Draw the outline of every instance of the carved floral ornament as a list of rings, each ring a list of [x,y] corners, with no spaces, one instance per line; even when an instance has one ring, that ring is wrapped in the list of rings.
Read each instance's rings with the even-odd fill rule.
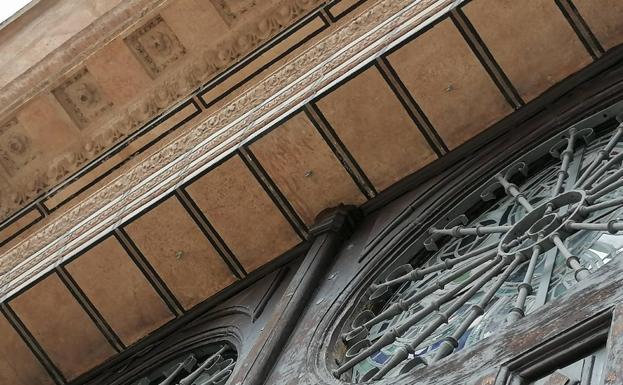
[[[580,281],[589,278],[592,271],[618,257],[623,247],[623,124],[599,132],[596,140],[592,129],[571,128],[527,154],[477,189],[458,206],[445,224],[431,228],[409,263],[390,268],[373,280],[344,321],[332,353],[337,363],[331,370],[340,379],[356,383],[391,378],[417,371],[502,330],[506,326],[519,322],[545,304],[563,296]]]
[[[87,242],[105,235],[106,231],[132,213],[147,205],[193,174],[207,167],[221,156],[233,150],[248,138],[276,123],[287,113],[316,95],[319,90],[329,87],[384,51],[416,31],[421,24],[444,14],[457,3],[453,1],[424,0],[417,2],[406,0],[383,0],[314,45],[243,94],[211,115],[201,124],[191,129],[87,198],[5,253],[0,259],[0,298],[5,299],[20,287],[61,259],[72,255]]]
[[[35,179],[18,186],[10,199],[0,200],[0,222],[20,208],[60,182],[112,146],[118,143],[147,123],[154,117],[164,112],[202,85],[242,59],[252,51],[262,45],[323,2],[322,0],[286,0],[257,19],[236,27],[232,34],[216,44],[214,48],[188,57],[184,48],[159,15],[151,19],[125,40],[152,77],[158,77],[158,83],[140,99],[118,110],[111,117],[112,103],[107,100],[85,68],[79,70],[53,92],[77,126],[84,128],[97,118],[102,127],[98,127],[99,134],[87,139],[81,145],[51,161],[47,169],[39,170]],[[107,113],[106,119],[101,118]]]

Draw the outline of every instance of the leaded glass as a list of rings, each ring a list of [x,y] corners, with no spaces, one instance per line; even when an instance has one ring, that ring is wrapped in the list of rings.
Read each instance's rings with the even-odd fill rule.
[[[485,338],[507,325],[516,322],[539,307],[563,295],[578,282],[589,277],[591,271],[607,263],[623,248],[621,212],[623,208],[623,124],[595,139],[592,130],[571,128],[553,146],[549,143],[547,149],[534,149],[552,155],[535,157],[529,164],[521,160],[494,177],[481,194],[481,203],[451,221],[443,228],[430,228],[430,237],[414,260],[427,260],[419,268],[409,264],[396,267],[382,279],[372,284],[359,305],[359,310],[342,331],[341,340],[346,346],[346,353],[338,359],[338,368],[333,372],[338,378],[356,382],[392,377],[416,370]]]

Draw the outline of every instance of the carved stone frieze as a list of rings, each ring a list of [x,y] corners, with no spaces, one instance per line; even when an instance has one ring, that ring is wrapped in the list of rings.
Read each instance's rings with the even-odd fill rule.
[[[323,0],[285,0],[256,20],[241,24],[233,33],[195,57],[182,59],[185,49],[161,17],[156,16],[129,36],[126,41],[149,73],[153,76],[160,74],[170,64],[176,62],[175,67],[162,74],[157,83],[138,100],[122,108],[117,108],[115,113],[98,122],[98,134],[88,138],[78,147],[50,162],[48,169],[40,172],[37,179],[46,182],[35,185],[26,184],[20,187],[20,199],[9,207],[4,206],[5,215],[0,216],[0,221],[39,195],[41,186],[53,187],[84,165],[167,109],[197,88],[237,62],[252,51],[272,38],[299,18],[321,4]],[[78,126],[82,128],[110,110],[111,105],[89,72],[85,68],[74,75],[54,91],[57,98]],[[160,51],[156,46],[163,47]]]
[[[73,74],[73,75],[53,91],[56,98],[79,128],[84,128],[99,118],[104,114],[111,109],[113,105],[99,86],[93,76],[85,67]]]
[[[453,1],[424,0],[416,3],[409,0],[382,0],[307,50],[230,103],[209,116],[206,120],[128,171],[7,252],[0,260],[0,272],[5,273],[0,280],[3,297],[25,283],[38,272],[43,271],[60,258],[66,256],[90,239],[101,234],[127,216],[177,185],[189,175],[205,167],[220,155],[233,149],[251,135],[278,121],[284,114],[313,97],[317,92],[343,77],[365,62],[372,60],[390,45],[416,29],[424,22],[443,13],[457,2]],[[309,1],[300,0],[295,3],[311,4]]]
[[[133,1],[123,1],[117,6],[95,21],[85,30],[71,38],[57,49],[44,58],[34,67],[24,73],[0,89],[0,115],[5,116],[9,115],[37,94],[50,91],[57,85],[56,81],[80,66],[84,59],[114,39],[140,21],[148,14],[158,9],[170,0],[135,0]]]
[[[243,18],[247,12],[249,12],[252,8],[256,6],[258,0],[210,0],[226,23],[231,26],[236,24],[239,20]]]
[[[1,125],[0,126],[0,164],[4,169],[8,175],[13,176],[23,167],[29,163],[36,157],[31,150],[31,141],[15,117]]]
[[[172,64],[176,62],[186,54],[186,49],[180,42],[177,37],[159,14],[144,25],[125,38],[126,43],[150,75],[155,78]]]

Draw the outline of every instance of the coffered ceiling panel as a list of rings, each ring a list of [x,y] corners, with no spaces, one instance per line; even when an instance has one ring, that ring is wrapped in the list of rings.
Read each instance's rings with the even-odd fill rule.
[[[35,98],[19,112],[16,117],[12,120],[15,124],[13,132],[0,135],[0,147],[5,146],[9,149],[8,154],[3,160],[0,155],[0,161],[8,165],[9,173],[12,177],[12,183],[20,199],[26,200],[33,197],[26,195],[43,192],[57,175],[48,169],[53,159],[66,151],[74,144],[81,135],[80,131],[70,119],[56,99],[50,93]]]
[[[47,153],[51,153],[60,152],[81,133],[71,121],[55,98],[49,94],[37,98],[23,108],[17,115],[17,119],[21,124],[26,132],[35,140],[40,151]]]
[[[303,113],[299,113],[252,144],[250,148],[265,169],[305,223],[312,224],[317,214],[326,208],[335,206],[340,203],[351,204],[359,204],[364,202],[365,198],[351,177],[341,164],[307,116]]]
[[[71,379],[102,362],[114,354],[114,350],[67,288],[56,274],[52,274],[41,281],[13,300],[9,304],[50,358],[67,378]]]
[[[163,19],[161,15],[156,15],[142,26],[125,38],[125,42],[148,72],[154,78],[159,77],[167,68],[171,69],[175,63],[177,63],[185,57],[187,53],[186,47],[180,42],[177,36],[171,29],[167,22]]]
[[[202,0],[178,0],[165,8],[160,12],[163,18],[175,33],[184,46],[188,47],[191,52],[197,52],[213,45],[225,36],[229,29],[210,1]]]
[[[0,358],[0,384],[13,385],[53,385],[54,383],[21,338],[9,323],[5,317],[0,316]]]
[[[166,305],[146,279],[139,269],[119,243],[114,237],[109,237],[67,265],[66,268],[81,289],[124,343],[128,346],[174,317]]]
[[[122,40],[114,40],[86,62],[87,67],[102,89],[112,100],[114,104],[119,105],[129,102],[133,99],[141,92],[147,89],[152,83],[150,78],[127,46]]]
[[[174,197],[168,199],[127,226],[126,230],[145,257],[183,306],[188,309],[209,297],[235,281],[235,277],[215,249],[178,200]]]
[[[513,0],[473,0],[462,8],[493,55],[525,101],[530,101],[547,89],[590,63],[592,59],[566,19],[554,0],[531,0],[528,7],[526,2]]]
[[[341,140],[378,190],[382,190],[406,176],[421,168],[437,158],[435,154],[416,125],[376,68],[371,67],[321,99],[317,104]]]
[[[187,191],[207,218],[229,246],[247,272],[252,271],[288,250],[301,241],[291,226],[238,155],[234,156],[187,187]]]
[[[611,48],[619,44],[623,43],[623,3],[619,0],[573,0],[573,3],[592,31],[605,49]]]
[[[66,80],[53,90],[54,95],[65,111],[71,118],[76,125],[82,129],[85,129],[90,126],[92,127],[101,122],[104,117],[111,112],[114,105],[110,97],[102,88],[100,84],[90,71],[86,67],[82,67],[66,78]]]
[[[449,148],[453,149],[513,111],[499,90],[450,19],[446,19],[428,31],[389,56],[388,59],[392,66]]]

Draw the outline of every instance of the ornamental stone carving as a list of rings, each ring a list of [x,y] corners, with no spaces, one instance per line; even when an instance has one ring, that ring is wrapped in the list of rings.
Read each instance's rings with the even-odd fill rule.
[[[63,246],[71,243],[71,248],[75,249],[92,238],[93,234],[120,220],[124,216],[160,196],[188,175],[207,165],[214,159],[240,144],[245,138],[269,125],[295,106],[312,97],[321,89],[331,84],[384,50],[433,16],[437,16],[452,5],[452,1],[425,0],[415,3],[409,0],[382,0],[305,51],[230,103],[212,114],[201,124],[191,129],[163,148],[63,214],[62,219],[53,221],[6,253],[0,260],[2,294],[7,295],[12,290],[27,282],[29,278],[61,257],[58,253],[62,249],[65,256],[72,252]],[[290,15],[296,15],[305,6],[309,9],[320,1],[299,0],[289,3],[287,9]],[[205,67],[214,68],[205,61]],[[180,73],[189,70],[187,65]],[[172,89],[170,95],[176,94]]]
[[[168,67],[177,61],[186,54],[186,49],[180,42],[177,37],[159,14],[154,18],[125,38],[126,43],[150,75],[155,78]]]
[[[4,168],[8,175],[12,176],[36,157],[31,151],[31,142],[29,137],[25,135],[22,127],[16,118],[14,118],[0,126],[0,165]]]
[[[84,128],[100,117],[111,109],[113,105],[101,89],[92,74],[84,67],[73,75],[53,91],[53,93],[59,102],[78,127]]]
[[[97,119],[97,134],[86,139],[82,144],[51,162],[46,170],[42,170],[38,176],[44,183],[22,185],[19,192],[22,203],[4,207],[6,214],[0,216],[0,221],[4,219],[39,195],[41,185],[53,187],[83,166],[160,114],[205,83],[272,38],[299,18],[321,4],[322,0],[285,0],[258,18],[238,25],[231,35],[224,38],[213,47],[191,57],[161,16],[156,16],[127,37],[125,41],[152,77],[158,76],[158,82],[139,99],[125,106],[113,106],[86,68],[81,69],[53,91],[56,97],[78,127],[85,128]]]

